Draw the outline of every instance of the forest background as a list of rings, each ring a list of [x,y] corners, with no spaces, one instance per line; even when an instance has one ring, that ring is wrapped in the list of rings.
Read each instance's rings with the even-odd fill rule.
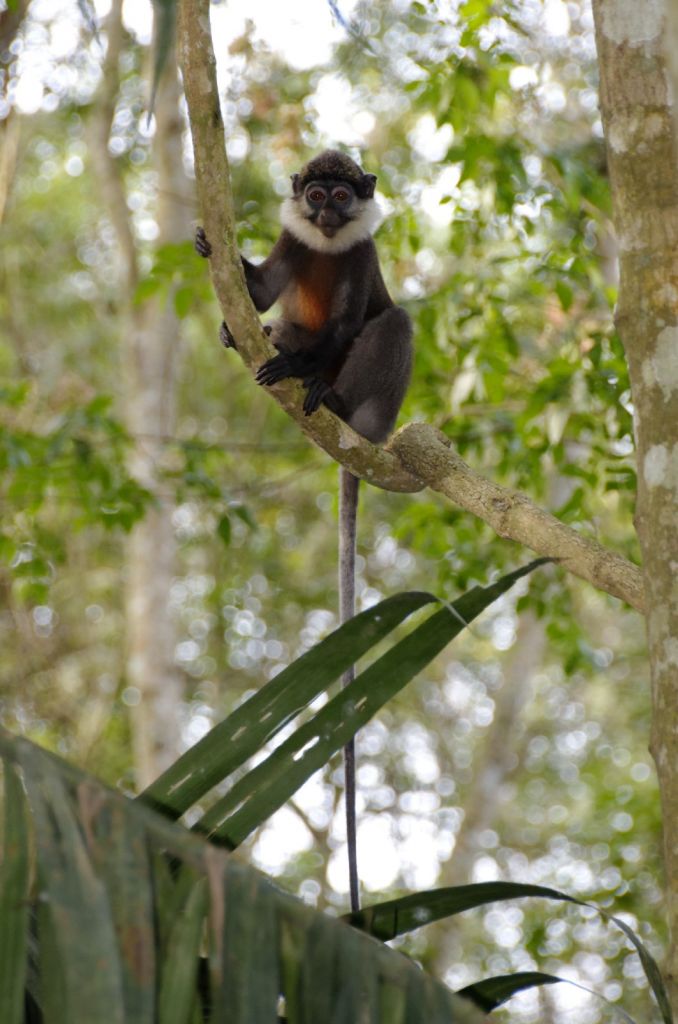
[[[151,14],[146,4],[98,3],[97,16],[110,19],[96,36],[78,3],[33,1],[2,15],[0,332],[2,513],[0,721],[128,792],[140,789],[237,705],[336,626],[336,470],[216,340],[220,313],[191,239],[197,215],[185,111],[171,73],[162,79],[149,122]],[[388,283],[415,319],[416,367],[401,421],[422,420],[441,428],[476,471],[525,494],[582,533],[639,562],[633,517],[636,484],[628,372],[612,320],[617,256],[598,103],[592,18],[587,5],[556,0],[502,6],[471,0],[460,7],[415,3],[214,6],[214,32],[241,250],[254,258],[266,254],[278,231],[277,207],[301,161],[327,144],[342,144],[377,175],[386,218],[377,236]],[[508,595],[361,732],[358,739],[361,876],[371,898],[427,887],[499,878],[554,886],[623,914],[658,956],[666,940],[661,905],[659,800],[649,753],[650,695],[643,622],[637,611],[551,566]],[[619,933],[580,911],[507,904],[473,912],[460,925],[428,927],[400,945],[457,989],[483,974],[542,967],[596,989],[642,1020],[649,1000],[640,964]],[[429,493],[397,494],[364,487],[361,507],[359,608],[402,589],[429,589],[445,599],[528,560],[526,551]],[[341,773],[338,763],[311,779],[238,853],[304,900],[338,914],[347,904]],[[611,1012],[582,992],[563,987],[516,997],[496,1018],[514,1022],[607,1020]]]

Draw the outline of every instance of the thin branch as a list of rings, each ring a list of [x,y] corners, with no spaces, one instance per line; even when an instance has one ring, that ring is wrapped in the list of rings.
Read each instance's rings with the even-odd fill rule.
[[[385,449],[374,446],[323,407],[310,418],[304,416],[301,404],[302,388],[299,382],[285,381],[269,390],[310,439],[355,475],[376,486],[392,491],[415,492],[427,485],[491,525],[500,536],[517,541],[536,553],[557,559],[565,569],[643,611],[642,575],[638,567],[558,521],[527,498],[494,484],[471,470],[451,447],[448,439],[428,424],[411,424],[403,428]],[[181,0],[178,36],[178,48],[193,140],[197,189],[205,230],[214,250],[210,263],[213,284],[225,319],[238,343],[238,353],[252,370],[273,353],[247,293],[236,245],[232,195],[216,78],[216,65],[210,32],[209,0]]]

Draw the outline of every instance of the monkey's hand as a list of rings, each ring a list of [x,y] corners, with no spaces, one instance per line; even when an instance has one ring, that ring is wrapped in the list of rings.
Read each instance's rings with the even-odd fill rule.
[[[333,391],[332,387],[325,381],[317,377],[309,377],[303,380],[303,386],[307,392],[304,399],[303,408],[305,415],[309,416],[314,413]]]
[[[310,369],[308,354],[303,352],[295,352],[278,343],[279,354],[266,361],[258,370],[256,376],[257,383],[268,386],[275,384],[284,379],[291,377],[308,377]]]
[[[206,259],[212,255],[212,248],[207,238],[203,227],[199,226],[196,228],[194,244],[197,253]]]
[[[225,348],[230,348],[237,350],[236,342],[225,321],[222,321],[219,330],[219,339]]]

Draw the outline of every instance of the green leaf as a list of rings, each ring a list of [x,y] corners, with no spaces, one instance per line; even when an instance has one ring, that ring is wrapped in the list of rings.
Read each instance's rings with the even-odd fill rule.
[[[621,929],[637,951],[650,986],[659,1006],[664,1024],[673,1024],[673,1016],[668,995],[658,965],[648,950],[635,933],[623,920],[616,916],[596,908],[602,917],[614,923]],[[594,906],[591,904],[583,904],[587,906]]]
[[[274,678],[179,759],[138,797],[172,817],[180,816],[217,783],[239,767],[343,673],[357,659],[382,640],[405,619],[420,608],[436,600],[433,595],[413,592],[400,594],[386,600],[350,620]]]
[[[122,976],[110,906],[102,880],[98,878],[73,809],[60,775],[48,770],[44,759],[26,744],[22,764],[35,821],[40,871],[41,898],[46,900],[60,967],[63,973],[63,994],[62,1019],[70,1024],[89,1024],[104,1020],[111,1024],[125,1024]]]
[[[552,888],[529,884],[497,881],[458,886],[424,891],[366,907],[357,912],[346,915],[344,919],[357,928],[384,941],[389,941],[400,935],[438,920],[497,901],[528,897],[540,897],[578,904],[576,899]]]
[[[620,1007],[595,991],[576,982],[541,972],[518,972],[514,974],[497,976],[479,981],[458,991],[457,995],[467,998],[484,1011],[488,1013],[502,1005],[517,993],[531,988],[560,983],[569,984],[605,1002],[623,1020],[629,1024],[636,1024],[633,1018]]]
[[[220,519],[217,526],[217,534],[223,542],[225,546],[229,547],[231,540],[231,523],[228,515],[223,515]]]
[[[555,285],[555,290],[560,302],[562,309],[566,312],[571,308],[574,295],[572,288],[562,280],[556,280]]]
[[[110,395],[100,394],[87,403],[85,407],[85,411],[89,419],[96,419],[109,413],[113,404],[113,400]],[[113,421],[109,421],[105,424],[108,428],[113,427],[117,429],[117,424]]]
[[[194,296],[194,292],[192,288],[188,286],[180,286],[174,293],[173,299],[175,312],[179,319],[184,319],[190,311],[193,304]]]
[[[497,901],[530,897],[544,898],[593,909],[604,919],[618,926],[636,949],[651,989],[660,1008],[664,1024],[673,1024],[673,1017],[666,990],[657,963],[637,935],[624,921],[591,903],[580,900],[556,889],[531,884],[498,881],[437,889],[413,894],[367,907],[344,918],[355,927],[383,941],[388,941],[409,931],[441,919]]]
[[[154,939],[153,919],[158,904],[154,898],[151,865],[144,832],[140,822],[124,812],[124,805],[110,804],[102,807],[91,822],[91,836],[97,843],[92,855],[97,872],[104,880],[108,891],[115,892],[115,899],[111,903],[112,917],[117,939],[122,976],[125,1024],[145,1024],[154,1019],[156,998],[156,953]]]
[[[21,1024],[24,1019],[24,988],[26,972],[27,939],[29,912],[29,888],[30,866],[28,846],[28,817],[24,792],[13,765],[6,764],[4,776],[5,805],[4,810],[4,832],[0,865],[0,1020],[5,1024]]]
[[[190,888],[187,900],[175,918],[169,937],[167,954],[161,967],[158,1024],[183,1024],[190,1019],[190,1013],[196,999],[196,984],[204,922],[208,903],[206,879],[200,877]]]
[[[48,1024],[110,1024],[129,1020],[120,987],[125,934],[112,928],[110,912],[135,876],[141,889],[138,911],[153,934],[156,951],[155,983],[159,994],[161,1024],[197,1024],[206,1008],[212,1021],[228,1020],[232,1024],[276,1024],[279,999],[283,996],[288,1024],[318,1024],[309,1011],[328,1004],[328,993],[334,993],[333,1024],[378,1024],[383,1006],[398,1005],[397,989],[407,992],[407,1024],[479,1024],[481,1017],[469,1001],[459,999],[400,955],[274,888],[260,874],[141,804],[105,787],[67,763],[23,739],[13,738],[0,726],[0,756],[6,765],[19,766],[27,783],[36,842],[32,848],[43,885],[37,901],[36,952],[41,983],[31,992]],[[152,1012],[136,1020],[147,1024],[156,1018]],[[201,1007],[197,991],[212,1003]],[[209,928],[202,927],[209,904]],[[209,994],[206,982],[205,964],[209,964]]]
[[[39,1005],[42,1012],[43,1019],[51,1024],[69,1024],[65,982],[65,969],[60,954],[57,926],[45,901],[38,903],[37,916],[38,925],[37,932],[39,947]]]
[[[281,991],[279,959],[276,953],[276,942],[278,934],[278,914],[263,890],[251,876],[247,878],[243,877],[236,886],[233,878],[225,880],[222,898],[225,911],[213,925],[218,928],[223,925],[217,936],[217,948],[222,950],[222,956],[213,963],[212,982],[215,1004],[212,1017],[215,1021],[227,1021],[231,1024],[249,1024],[253,1021],[274,1024],[278,1019],[276,1008],[278,996]],[[318,960],[316,955],[316,978]]]
[[[553,975],[543,974],[539,972],[519,972],[511,975],[497,976],[479,981],[458,990],[458,994],[469,999],[486,1013],[490,1013],[519,992],[527,990],[533,987],[549,985],[558,983],[561,979]]]
[[[30,393],[30,382],[27,380],[18,383],[4,384],[0,389],[0,402],[13,408],[17,408],[24,404]]]
[[[135,291],[133,300],[136,305],[140,305],[160,290],[163,285],[162,281],[159,276],[152,275],[141,280],[137,286]]]
[[[373,715],[435,657],[471,621],[518,580],[549,559],[540,559],[503,577],[487,588],[475,587],[452,604],[437,612],[380,658],[298,729],[265,760],[232,786],[231,790],[212,807],[194,827],[233,849],[275,811],[317,770],[322,767],[337,750],[341,749]],[[356,660],[355,654],[348,664]]]
[[[229,510],[248,526],[253,531],[258,531],[258,526],[257,522],[248,506],[242,505],[230,505]]]

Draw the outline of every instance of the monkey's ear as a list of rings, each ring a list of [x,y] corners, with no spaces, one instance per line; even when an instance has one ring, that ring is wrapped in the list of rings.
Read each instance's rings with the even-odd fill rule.
[[[372,174],[363,174],[361,193],[363,198],[368,199],[373,198],[377,179],[376,175]]]
[[[300,176],[298,173],[293,173],[291,177],[293,192],[294,195],[297,196],[301,193]]]

